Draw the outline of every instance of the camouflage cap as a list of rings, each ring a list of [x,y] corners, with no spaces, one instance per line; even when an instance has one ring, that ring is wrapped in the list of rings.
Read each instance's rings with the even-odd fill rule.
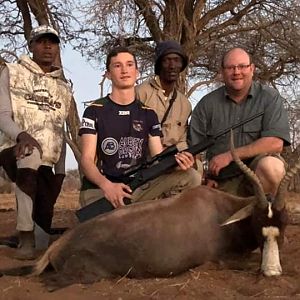
[[[39,38],[44,35],[51,35],[58,44],[60,41],[58,33],[55,29],[47,25],[42,25],[32,29],[32,30],[30,34],[29,41],[29,43],[31,43]]]

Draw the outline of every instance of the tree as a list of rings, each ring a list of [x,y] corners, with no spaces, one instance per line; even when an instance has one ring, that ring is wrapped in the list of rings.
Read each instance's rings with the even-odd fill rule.
[[[279,1],[263,0],[249,0],[245,1],[235,0],[220,1],[186,0],[100,0],[92,0],[86,5],[80,7],[85,16],[86,29],[90,32],[90,38],[87,44],[75,46],[91,59],[100,60],[101,56],[113,46],[118,45],[130,46],[139,55],[142,75],[147,76],[153,69],[153,54],[155,45],[161,40],[174,39],[182,44],[190,60],[190,66],[182,76],[179,86],[190,98],[197,89],[213,87],[220,83],[219,67],[222,53],[227,49],[237,45],[243,47],[251,53],[256,67],[256,78],[277,88],[286,96],[286,105],[292,120],[291,125],[293,150],[300,138],[299,128],[299,92],[296,88],[299,84],[300,42],[300,3],[296,0]]]
[[[249,50],[257,67],[257,78],[291,94],[291,83],[299,87],[300,39],[300,5],[299,0],[289,0],[283,1],[271,0],[107,0],[74,1],[70,0],[0,0],[0,17],[2,21],[0,32],[1,40],[5,41],[4,46],[5,52],[1,51],[1,57],[5,59],[25,46],[24,35],[27,39],[33,23],[44,24],[50,24],[59,30],[64,41],[69,43],[89,60],[102,61],[102,57],[112,46],[123,45],[131,47],[138,54],[143,78],[153,71],[153,54],[155,46],[159,41],[167,39],[175,39],[182,44],[190,60],[190,66],[182,76],[179,87],[191,97],[195,91],[204,88],[209,88],[219,83],[221,79],[218,72],[220,57],[225,50],[234,46],[241,46]],[[78,158],[80,154],[77,134],[79,125],[79,120],[75,101],[73,101],[72,113],[68,121],[68,142]],[[299,97],[289,97],[286,104],[289,109],[293,108],[297,113],[292,114],[297,118],[299,114]]]
[[[249,50],[258,68],[257,75],[259,79],[276,85],[291,77],[299,79],[297,71],[300,59],[299,43],[300,39],[300,25],[299,21],[300,9],[299,1],[295,0],[281,1],[259,0],[249,0],[245,1],[235,0],[220,1],[186,0],[100,0],[93,0],[80,8],[85,17],[86,30],[90,33],[90,40],[83,46],[82,41],[76,47],[90,58],[98,59],[114,45],[124,45],[132,47],[141,59],[142,70],[148,74],[152,67],[153,63],[151,59],[155,45],[161,40],[174,39],[182,44],[191,62],[190,67],[182,77],[181,88],[186,91],[189,97],[198,87],[214,83],[219,79],[218,74],[220,56],[225,49],[237,45],[242,46]]]

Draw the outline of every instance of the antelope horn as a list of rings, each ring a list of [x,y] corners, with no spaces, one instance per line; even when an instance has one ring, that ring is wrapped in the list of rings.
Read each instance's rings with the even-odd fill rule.
[[[250,181],[252,184],[254,188],[256,197],[257,197],[257,201],[258,205],[262,208],[264,208],[268,206],[268,202],[265,195],[263,188],[259,179],[255,173],[246,165],[244,164],[238,156],[235,150],[234,145],[234,139],[233,132],[231,129],[230,140],[230,148],[232,156],[235,162],[241,170]]]
[[[298,162],[291,168],[287,171],[285,175],[281,181],[277,191],[276,197],[274,203],[274,208],[280,211],[281,210],[284,208],[285,204],[285,197],[287,190],[289,184],[294,175],[296,175],[298,171],[300,168],[300,158],[299,156]]]

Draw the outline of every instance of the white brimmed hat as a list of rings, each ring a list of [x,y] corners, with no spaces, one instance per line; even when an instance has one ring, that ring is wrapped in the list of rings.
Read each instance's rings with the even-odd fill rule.
[[[29,41],[29,43],[31,43],[36,40],[42,36],[46,35],[50,35],[54,38],[57,43],[61,42],[60,41],[58,33],[54,28],[47,25],[42,25],[32,29],[32,30],[30,34]]]

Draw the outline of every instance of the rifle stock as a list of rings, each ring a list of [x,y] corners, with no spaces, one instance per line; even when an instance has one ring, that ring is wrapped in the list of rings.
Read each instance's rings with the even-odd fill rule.
[[[174,151],[174,146],[171,146],[173,150],[169,151],[164,151],[165,155],[159,154],[156,159],[152,159],[151,162],[159,161],[158,163],[153,165],[149,167],[133,167],[134,173],[131,171],[129,171],[125,181],[133,191],[140,186],[151,180],[156,178],[165,173],[176,166],[178,165],[174,156],[178,151]],[[114,209],[113,205],[104,197],[76,211],[76,215],[81,223],[96,216],[110,211]],[[185,151],[195,155],[205,150],[214,144],[219,137],[229,132],[229,131],[241,126],[264,114],[264,112],[260,112],[236,124],[231,127],[224,130],[212,138],[203,143],[199,143],[192,146],[185,150]],[[131,203],[130,199],[124,199],[124,202],[126,205]]]

